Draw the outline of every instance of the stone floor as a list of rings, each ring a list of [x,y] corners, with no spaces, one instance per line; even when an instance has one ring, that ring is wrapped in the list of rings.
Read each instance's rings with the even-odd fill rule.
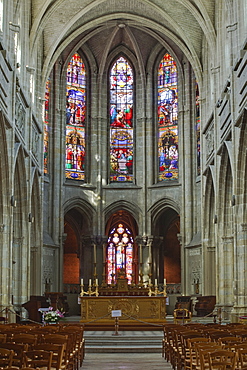
[[[161,369],[166,370],[170,370],[172,369],[171,365],[162,358],[161,354],[151,353],[130,353],[132,354],[124,353],[120,354],[120,353],[111,354],[99,353],[101,354],[93,353],[87,353],[85,357],[82,368],[80,369],[97,370],[157,370]]]

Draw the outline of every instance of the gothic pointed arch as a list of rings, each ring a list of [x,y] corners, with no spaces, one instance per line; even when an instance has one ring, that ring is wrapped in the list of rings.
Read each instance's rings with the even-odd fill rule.
[[[120,54],[112,63],[109,73],[109,115],[110,121],[109,125],[110,129],[110,144],[110,182],[133,182],[134,176],[133,168],[134,164],[134,121],[133,117],[134,111],[134,74],[133,69],[126,57]]]
[[[241,125],[240,136],[238,154],[238,165],[237,163],[239,173],[243,174],[237,178],[237,194],[240,195],[243,190],[241,189],[247,189],[247,154],[246,150],[247,144],[247,109],[245,109],[241,117]],[[245,206],[245,211],[247,207],[247,191],[245,191],[243,195],[243,202]],[[246,212],[243,213],[246,214]]]
[[[40,199],[41,201],[40,186],[40,177],[37,170],[33,169],[32,179],[31,184],[32,188],[31,191],[31,210],[29,213],[30,233],[30,294],[33,295],[38,294],[42,294],[41,285],[41,259],[42,261],[41,254],[42,256],[41,247],[42,243],[41,230],[41,206]]]
[[[178,169],[178,82],[176,61],[174,59],[167,51],[163,56],[159,63],[157,74],[157,101],[158,129],[158,181],[178,180]]]
[[[85,180],[85,169],[86,147],[87,101],[87,73],[84,61],[78,53],[74,53],[69,62],[67,68],[66,81],[66,145],[65,143],[66,149],[65,172],[67,179],[80,180]]]
[[[203,214],[204,234],[202,239],[203,241],[203,250],[204,260],[203,268],[204,276],[207,282],[204,289],[204,294],[209,295],[215,295],[216,293],[216,255],[216,224],[215,224],[217,216],[216,213],[216,199],[215,188],[212,171],[213,170],[209,169],[206,175],[207,176],[205,190],[205,201],[203,209],[204,210]]]
[[[138,255],[137,246],[135,242],[135,239],[138,234],[138,229],[136,221],[130,213],[124,210],[120,209],[118,211],[114,212],[108,220],[106,227],[107,244],[105,252],[106,264],[106,281],[108,284],[115,283],[120,273],[124,272],[129,284],[138,282],[138,277],[137,273],[138,269],[138,263],[137,265]]]
[[[152,223],[153,227],[152,233],[154,237],[159,238],[160,242],[157,246],[153,251],[154,259],[158,265],[159,276],[166,278],[167,284],[172,284],[170,285],[171,293],[174,289],[174,293],[181,293],[181,256],[179,236],[180,232],[180,217],[178,213],[167,204],[161,208],[155,218],[155,221]]]

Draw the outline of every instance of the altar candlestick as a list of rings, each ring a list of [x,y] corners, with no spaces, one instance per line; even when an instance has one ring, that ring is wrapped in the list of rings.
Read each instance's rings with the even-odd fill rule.
[[[95,283],[97,287],[98,285],[98,279],[96,277]]]
[[[96,263],[96,244],[94,244],[94,263]]]
[[[155,286],[157,286],[157,279],[155,279]]]
[[[91,287],[91,279],[89,279],[89,287]]]
[[[164,277],[164,286],[166,286],[166,279]]]
[[[83,285],[83,278],[81,278],[81,285]]]

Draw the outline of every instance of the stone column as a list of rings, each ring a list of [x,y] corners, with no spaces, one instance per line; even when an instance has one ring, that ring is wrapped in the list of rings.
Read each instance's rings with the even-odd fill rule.
[[[246,284],[247,278],[247,273],[246,269],[247,261],[247,223],[243,223],[239,225],[239,230],[237,234],[237,238],[236,255],[235,257],[236,261],[236,272],[234,286],[234,293],[235,299],[234,310],[234,314],[238,316],[242,314],[246,314],[247,306],[247,288]]]
[[[218,265],[220,266],[219,273],[219,302],[225,312],[226,313],[222,316],[226,319],[230,318],[228,313],[232,310],[233,305],[233,290],[234,268],[234,263],[233,265],[234,257],[234,250],[233,246],[234,240],[233,236],[224,236],[221,238],[222,242],[222,256],[220,253],[219,256],[220,260]]]
[[[94,268],[93,261],[93,253],[92,249],[93,243],[93,236],[87,236],[83,235],[82,237],[81,235],[81,240],[80,261],[80,274],[82,275],[79,277],[84,279],[84,284],[87,285],[89,279],[92,279],[93,275],[93,266]]]

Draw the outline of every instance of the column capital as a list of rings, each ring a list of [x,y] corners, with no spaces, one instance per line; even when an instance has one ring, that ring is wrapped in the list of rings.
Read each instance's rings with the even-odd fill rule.
[[[107,238],[108,240],[107,236],[103,235],[92,235],[91,238],[92,244],[98,246],[98,247],[103,246],[106,242],[107,244]]]
[[[242,223],[240,224],[241,228],[242,233],[243,232],[247,232],[247,223]]]
[[[234,237],[232,236],[222,236],[222,238],[221,238],[223,243],[226,244],[232,243],[234,239]]]

